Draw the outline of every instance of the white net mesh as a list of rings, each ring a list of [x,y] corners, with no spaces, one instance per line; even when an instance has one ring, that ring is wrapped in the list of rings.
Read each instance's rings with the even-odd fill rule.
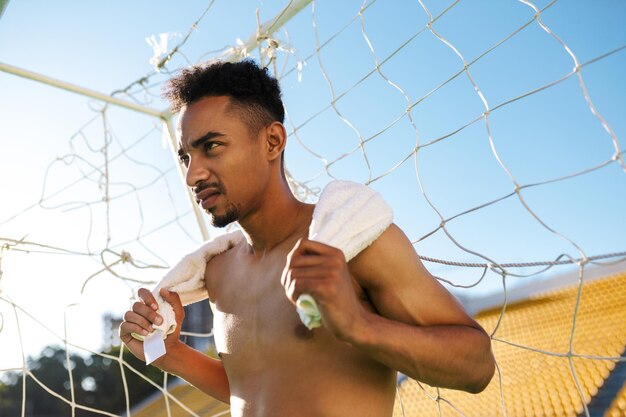
[[[166,108],[159,96],[162,83],[180,67],[217,58],[236,59],[249,56],[270,67],[282,83],[290,138],[285,161],[295,190],[301,198],[312,200],[331,178],[349,179],[368,184],[383,194],[394,209],[396,222],[408,234],[428,268],[464,301],[496,293],[505,304],[509,288],[536,282],[539,287],[547,277],[567,272],[579,276],[579,294],[571,315],[570,332],[572,341],[587,271],[595,266],[621,263],[626,257],[624,212],[626,201],[623,151],[619,139],[624,132],[626,37],[618,18],[626,9],[621,3],[512,2],[388,2],[376,0],[357,5],[346,2],[288,2],[282,9],[274,5],[248,8],[238,25],[228,25],[223,16],[239,16],[238,6],[210,2],[198,11],[189,31],[148,37],[154,56],[147,52],[133,82],[115,88],[111,96],[155,110]],[[95,100],[72,96],[86,111],[69,119],[82,121],[60,148],[35,137],[26,138],[43,151],[32,160],[47,161],[36,182],[18,189],[16,173],[3,169],[3,194],[11,201],[0,209],[0,344],[4,349],[0,364],[0,411],[40,416],[49,407],[59,407],[74,415],[133,415],[138,397],[131,388],[140,383],[165,393],[167,414],[180,409],[191,415],[219,415],[221,411],[196,412],[168,388],[168,375],[147,374],[115,347],[113,319],[125,311],[137,287],[154,284],[166,268],[203,240],[170,150],[165,120]],[[497,323],[491,332],[494,343],[511,343],[522,349],[579,360],[624,362],[623,356],[583,354],[570,345],[566,351],[553,352],[499,338]],[[49,93],[46,108],[62,106],[68,92]],[[42,364],[57,357],[64,366],[53,379]],[[583,404],[588,403],[573,364],[571,372]],[[432,401],[444,401],[457,416],[466,412],[436,394]],[[51,405],[34,404],[43,389]],[[3,153],[19,145],[3,137]],[[228,26],[220,37],[211,31],[220,22]],[[99,380],[104,368],[113,370],[111,381]],[[22,80],[23,88],[53,89]],[[101,325],[104,312],[111,315],[103,330]],[[194,335],[203,341],[211,337],[209,332]],[[502,385],[502,368],[495,379]]]

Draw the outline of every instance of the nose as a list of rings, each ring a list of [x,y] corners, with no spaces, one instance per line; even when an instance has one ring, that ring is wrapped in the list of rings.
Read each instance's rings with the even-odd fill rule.
[[[185,178],[187,186],[191,187],[195,187],[199,183],[208,181],[210,177],[210,172],[209,168],[206,163],[202,164],[202,158],[190,158],[189,161]]]

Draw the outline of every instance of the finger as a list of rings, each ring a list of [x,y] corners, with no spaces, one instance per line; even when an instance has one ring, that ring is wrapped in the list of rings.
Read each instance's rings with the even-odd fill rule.
[[[161,315],[160,315],[150,307],[146,305],[141,302],[135,302],[133,305],[132,312],[136,313],[150,322],[159,325],[162,323],[163,319]]]
[[[318,293],[320,290],[320,285],[324,285],[322,281],[306,280],[293,280],[290,284],[286,289],[286,295],[289,300],[295,305],[298,299],[302,294],[306,294],[311,295],[314,299],[318,300]]]
[[[291,262],[289,263],[289,267],[292,268],[311,267],[321,265],[326,261],[326,257],[320,255],[314,254],[300,254],[291,258]]]
[[[150,306],[155,312],[158,308],[158,304],[151,291],[145,288],[140,288],[138,291],[138,296],[145,304]]]
[[[294,254],[312,254],[323,255],[336,256],[340,254],[343,256],[343,252],[339,249],[329,245],[316,241],[303,238],[298,242],[296,252],[295,250]]]
[[[146,337],[150,333],[147,329],[133,322],[125,321],[120,326],[120,339],[124,341],[126,340],[130,340],[128,337],[132,338],[132,333],[140,334]]]
[[[133,333],[139,334],[139,332],[132,331],[132,326],[127,323],[123,323],[120,327],[119,331],[119,335],[120,339],[127,347],[131,353],[141,360],[145,362],[145,357],[143,353],[143,342],[135,338],[132,334]]]
[[[328,272],[322,260],[318,262],[312,261],[304,261],[302,265],[294,267],[291,265],[286,266],[281,277],[281,285],[286,288],[290,285],[291,281],[298,278],[321,278]],[[318,256],[308,256],[320,258]],[[303,265],[311,263],[313,265]]]
[[[285,287],[285,292],[288,299],[295,305],[297,299],[300,294],[300,292],[296,293],[296,284],[295,280],[292,280],[288,282],[288,283]]]
[[[178,293],[161,288],[160,293],[164,300],[168,302],[172,307],[174,309],[175,315],[177,322],[181,321],[184,317],[184,309]]]
[[[287,265],[292,261],[290,260],[294,258],[293,257],[297,256],[303,252],[300,248],[301,245],[304,239],[305,238],[300,238],[302,239],[299,239],[291,250],[287,255]]]
[[[294,259],[296,259],[302,256],[310,256],[321,255],[324,253],[318,249],[320,249],[319,245],[327,246],[318,242],[314,242],[309,240],[305,238],[300,238],[296,243],[293,248],[287,256],[286,268],[290,266]]]
[[[285,286],[285,291],[289,299],[294,303],[301,294],[305,293],[310,294],[315,297],[315,296],[325,284],[328,281],[324,278],[327,272],[322,270],[303,270],[301,271],[293,271],[290,278]]]
[[[150,332],[153,330],[153,322],[144,316],[133,311],[127,311],[124,315],[124,321],[130,323],[134,324]]]
[[[304,279],[308,280],[313,279],[318,280],[327,278],[328,276],[332,274],[333,270],[331,267],[326,266],[322,265],[323,266],[302,267],[296,268],[292,268],[289,272],[289,276],[290,280]]]
[[[164,288],[160,288],[160,294],[163,298],[163,299],[169,303],[174,307],[179,305],[182,306],[182,305],[179,294],[176,292],[170,291]]]

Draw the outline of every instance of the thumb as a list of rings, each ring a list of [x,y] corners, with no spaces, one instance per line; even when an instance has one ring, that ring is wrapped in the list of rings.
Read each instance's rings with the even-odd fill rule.
[[[176,317],[176,321],[179,322],[184,318],[184,309],[178,293],[176,292],[170,291],[162,287],[159,292],[163,299],[171,305],[174,311]]]

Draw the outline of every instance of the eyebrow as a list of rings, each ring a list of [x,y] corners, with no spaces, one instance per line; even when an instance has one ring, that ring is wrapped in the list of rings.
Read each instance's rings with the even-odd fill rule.
[[[224,134],[218,132],[210,131],[200,137],[192,141],[191,145],[191,149],[196,149],[202,146],[206,142],[215,138],[224,136]],[[178,155],[182,157],[185,153],[181,143],[179,144]]]

